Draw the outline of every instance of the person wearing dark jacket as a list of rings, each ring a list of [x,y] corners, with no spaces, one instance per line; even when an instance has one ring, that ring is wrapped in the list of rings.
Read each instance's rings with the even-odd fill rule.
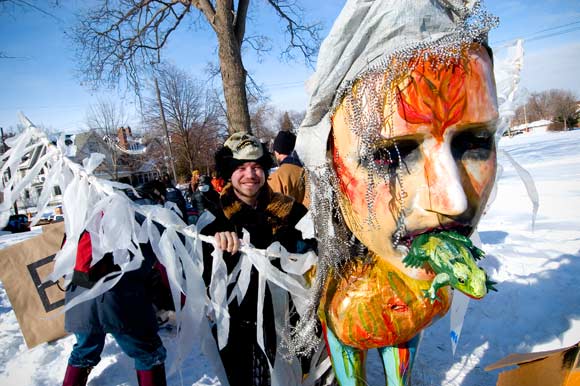
[[[236,133],[231,136],[216,154],[216,170],[228,183],[222,192],[220,198],[221,211],[217,213],[216,220],[203,230],[204,234],[215,236],[218,248],[224,250],[224,259],[230,274],[239,260],[240,237],[244,228],[249,232],[251,244],[256,248],[264,249],[277,240],[291,253],[305,253],[309,244],[302,239],[301,232],[295,229],[295,225],[307,212],[306,208],[289,197],[272,191],[266,183],[266,174],[272,164],[272,159],[266,149],[254,136],[244,133]],[[271,294],[267,288],[264,303],[263,320],[264,332],[265,354],[256,341],[256,321],[258,297],[258,272],[252,267],[249,288],[240,305],[235,301],[229,304],[230,328],[227,344],[220,352],[230,386],[265,386],[271,383],[267,357],[273,365],[276,352],[276,337]],[[205,263],[204,279],[208,285],[211,275],[211,249],[204,252]],[[227,290],[231,294],[233,283]],[[273,265],[279,265],[279,261],[274,260]]]
[[[216,192],[211,183],[211,177],[206,175],[202,175],[199,179],[198,183],[197,188],[193,193],[191,197],[191,203],[194,209],[198,214],[199,217],[205,210],[209,210],[210,212],[215,213],[218,209],[220,204],[219,202],[220,200],[219,193]]]
[[[65,329],[75,334],[76,342],[70,355],[64,379],[63,386],[85,386],[89,373],[100,361],[100,355],[104,347],[106,334],[110,332],[125,353],[134,359],[139,386],[166,386],[164,363],[166,356],[166,351],[158,334],[158,326],[150,292],[150,280],[152,276],[156,259],[150,244],[140,244],[144,259],[140,268],[134,271],[126,272],[116,285],[98,297],[82,302],[65,312]],[[67,289],[64,299],[67,303],[91,288],[102,276],[120,269],[113,262],[112,253],[107,254],[98,262],[90,267],[90,271],[80,271],[82,266],[89,266],[92,255],[90,235],[86,230],[80,238],[72,284]],[[136,199],[139,204],[163,203],[166,188],[160,181],[154,181],[136,189],[142,197]]]
[[[187,219],[187,213],[186,202],[184,197],[181,191],[175,187],[169,175],[165,174],[162,181],[165,185],[166,189],[165,197],[166,201],[172,202],[172,203],[176,204],[180,212],[179,216],[186,221]]]

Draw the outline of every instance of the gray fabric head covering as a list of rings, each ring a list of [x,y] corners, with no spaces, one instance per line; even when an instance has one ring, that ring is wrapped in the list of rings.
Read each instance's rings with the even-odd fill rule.
[[[348,0],[320,49],[316,71],[307,84],[311,92],[311,97],[305,118],[300,127],[295,149],[306,167],[312,171],[325,163],[326,144],[330,130],[330,117],[339,97],[359,78],[367,72],[386,67],[390,60],[394,56],[428,48],[438,42],[440,47],[461,42],[485,39],[487,32],[497,21],[495,17],[490,16],[480,9],[479,1],[441,0]]]

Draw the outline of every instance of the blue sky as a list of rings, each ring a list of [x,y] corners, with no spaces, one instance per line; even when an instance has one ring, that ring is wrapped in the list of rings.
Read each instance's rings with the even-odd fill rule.
[[[56,17],[51,17],[35,10],[13,11],[0,7],[0,52],[13,58],[0,58],[0,126],[9,129],[18,123],[17,111],[22,111],[33,122],[58,131],[75,132],[86,129],[86,117],[89,107],[95,104],[98,97],[119,99],[124,106],[133,127],[139,127],[140,123],[135,114],[135,99],[129,94],[120,95],[114,92],[92,92],[81,85],[76,75],[75,63],[69,43],[64,37],[64,31],[73,23],[72,10],[87,3],[80,0],[61,0],[59,8],[44,7]],[[580,0],[487,0],[486,5],[489,10],[500,17],[501,25],[490,34],[491,46],[501,46],[518,37],[524,38],[526,53],[521,85],[531,92],[554,88],[570,89],[580,100]],[[281,109],[304,110],[308,102],[303,83],[313,72],[298,58],[293,64],[278,61],[278,53],[275,49],[260,62],[249,51],[245,58],[245,65],[256,81],[263,85],[273,104]],[[173,40],[165,53],[165,59],[190,73],[194,77],[205,78],[203,71],[207,62],[215,59],[215,44],[211,33],[183,28]],[[334,0],[312,2],[301,0],[311,18],[324,22],[326,33],[345,2]],[[251,3],[253,20],[249,20],[248,35],[256,23],[264,30],[272,31],[271,36],[279,36],[280,26],[264,3],[256,0]]]

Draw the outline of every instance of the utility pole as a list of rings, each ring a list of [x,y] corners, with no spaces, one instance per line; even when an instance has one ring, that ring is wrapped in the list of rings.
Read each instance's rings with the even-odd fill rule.
[[[156,93],[158,101],[162,123],[165,133],[169,151],[170,162],[175,183],[177,185],[177,179],[174,162],[170,138],[168,131],[168,129],[161,98],[157,77],[154,77],[154,81],[156,90]]]
[[[6,147],[4,134],[3,129],[4,128],[0,127],[0,133],[2,145],[2,154],[6,152],[7,151],[7,147]],[[13,206],[15,214],[16,215],[20,214],[18,212],[17,200],[15,200]],[[10,168],[7,168],[7,173],[9,180],[11,177],[11,175]],[[0,176],[2,179],[3,177],[4,176]]]
[[[527,133],[529,130],[527,118],[527,107],[526,109],[527,103],[524,103],[524,107],[523,105],[524,111],[524,119],[525,129]]]

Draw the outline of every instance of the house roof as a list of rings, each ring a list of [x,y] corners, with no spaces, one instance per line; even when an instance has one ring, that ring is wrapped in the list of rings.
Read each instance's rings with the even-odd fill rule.
[[[73,138],[74,143],[78,150],[82,150],[82,149],[86,144],[93,135],[99,139],[100,139],[95,133],[94,131],[87,131],[89,132],[85,132],[79,133],[74,135],[74,140]]]

